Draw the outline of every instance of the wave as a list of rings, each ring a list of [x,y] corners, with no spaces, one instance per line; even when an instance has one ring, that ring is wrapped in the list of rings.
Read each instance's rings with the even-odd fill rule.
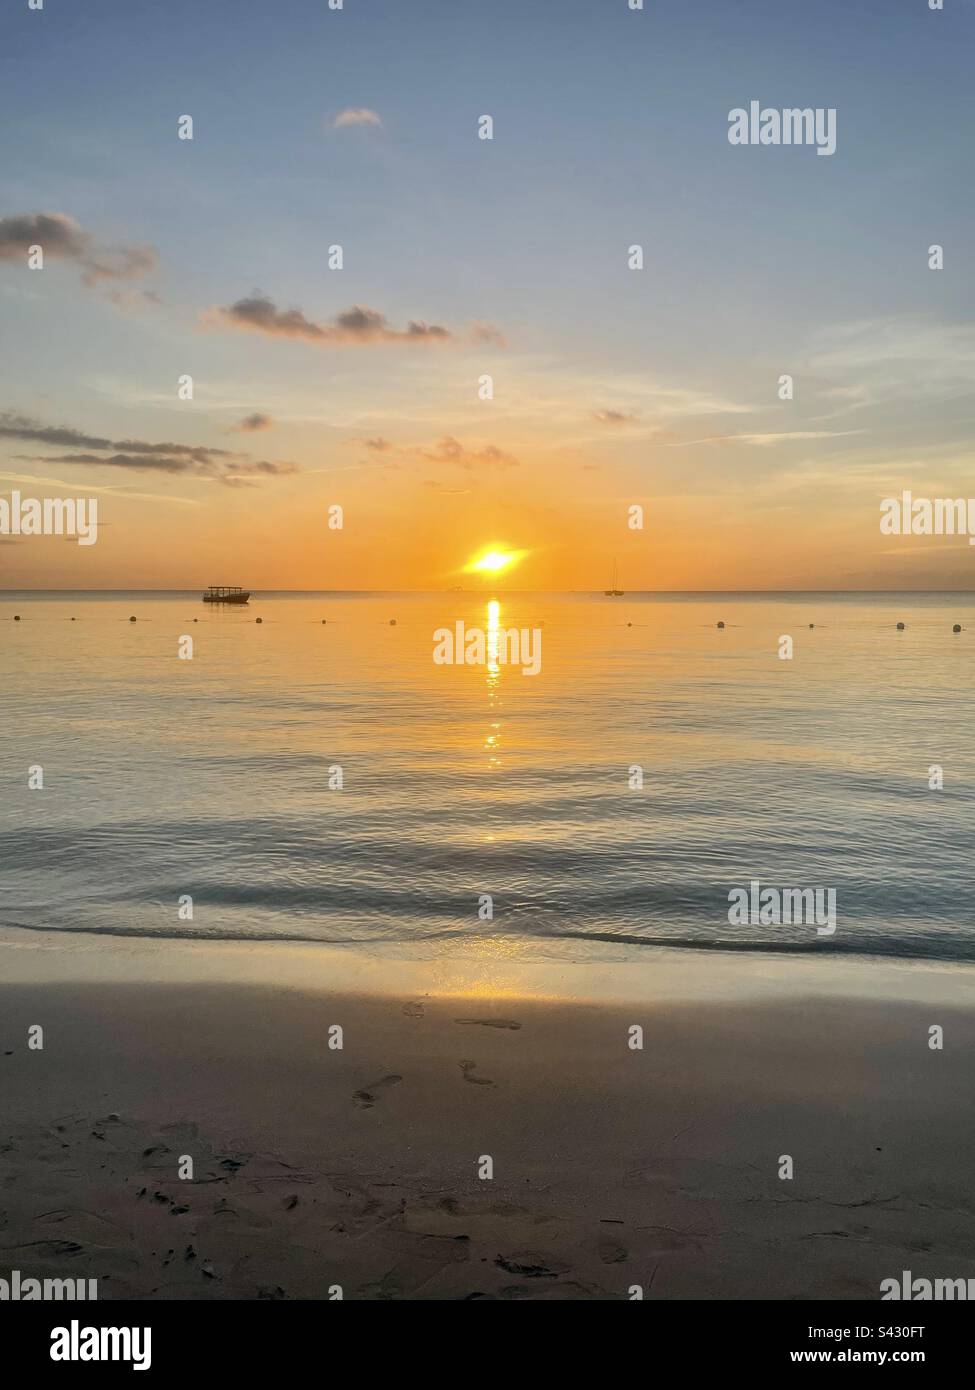
[[[851,939],[836,938],[783,942],[732,939],[721,941],[691,936],[648,935],[605,931],[571,932],[541,929],[527,933],[476,933],[465,927],[378,937],[374,931],[365,936],[298,933],[286,930],[244,932],[221,928],[177,925],[148,929],[137,926],[90,926],[74,924],[65,927],[0,919],[0,931],[6,930],[69,936],[76,935],[156,941],[196,941],[247,944],[299,944],[366,949],[422,946],[425,942],[439,946],[454,940],[488,939],[516,944],[526,961],[532,958],[532,945],[553,942],[633,948],[733,954],[790,956],[824,954],[831,956],[933,961],[964,964],[975,962],[975,944],[946,952],[944,938],[928,937],[901,941],[871,937]]]

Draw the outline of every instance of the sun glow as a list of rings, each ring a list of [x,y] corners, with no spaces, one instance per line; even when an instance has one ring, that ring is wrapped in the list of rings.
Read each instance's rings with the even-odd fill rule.
[[[509,551],[496,547],[492,547],[478,554],[464,568],[465,573],[477,573],[494,574],[503,572],[519,562],[526,552],[522,551]]]

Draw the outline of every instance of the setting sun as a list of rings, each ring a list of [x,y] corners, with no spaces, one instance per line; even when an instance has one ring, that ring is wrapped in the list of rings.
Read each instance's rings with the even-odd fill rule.
[[[522,551],[507,551],[497,548],[493,548],[476,555],[465,567],[464,573],[499,573],[509,568],[523,557],[526,552]]]

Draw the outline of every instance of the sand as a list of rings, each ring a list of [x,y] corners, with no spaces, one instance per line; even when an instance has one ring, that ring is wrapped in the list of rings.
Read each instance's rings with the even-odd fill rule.
[[[367,1299],[627,1299],[633,1286],[658,1299],[876,1299],[884,1277],[975,1277],[975,1227],[970,1166],[975,1130],[970,1083],[975,1015],[960,1002],[972,976],[897,972],[873,1000],[823,985],[816,961],[799,971],[784,961],[775,989],[747,958],[682,966],[725,974],[715,997],[673,998],[674,967],[666,962],[632,1002],[543,997],[530,989],[456,994],[416,990],[429,971],[416,963],[396,968],[406,988],[368,995],[336,988],[313,947],[286,977],[242,947],[213,948],[197,957],[168,981],[157,980],[161,952],[135,970],[139,949],[124,946],[125,968],[104,969],[106,944],[86,947],[65,969],[61,942],[34,952],[0,946],[0,1096],[0,1276],[98,1278],[99,1298],[212,1299]],[[932,1023],[946,1030],[943,1052],[927,1046]],[[28,1028],[44,1026],[44,1050],[27,1048]],[[641,1052],[627,1046],[633,1024],[645,1030]],[[778,1177],[782,1155],[793,1157],[794,1178]],[[193,1180],[177,1176],[183,1157],[193,1159]],[[328,1045],[334,1024],[343,1029],[342,1050]],[[883,969],[862,976],[877,992]]]

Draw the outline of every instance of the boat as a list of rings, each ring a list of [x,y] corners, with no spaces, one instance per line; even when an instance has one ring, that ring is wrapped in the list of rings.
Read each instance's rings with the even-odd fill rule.
[[[222,586],[210,585],[202,596],[204,603],[246,604],[250,597],[250,592],[234,586]]]
[[[618,582],[617,563],[614,558],[613,572],[612,587],[604,592],[604,596],[623,596],[623,591],[617,587]]]

